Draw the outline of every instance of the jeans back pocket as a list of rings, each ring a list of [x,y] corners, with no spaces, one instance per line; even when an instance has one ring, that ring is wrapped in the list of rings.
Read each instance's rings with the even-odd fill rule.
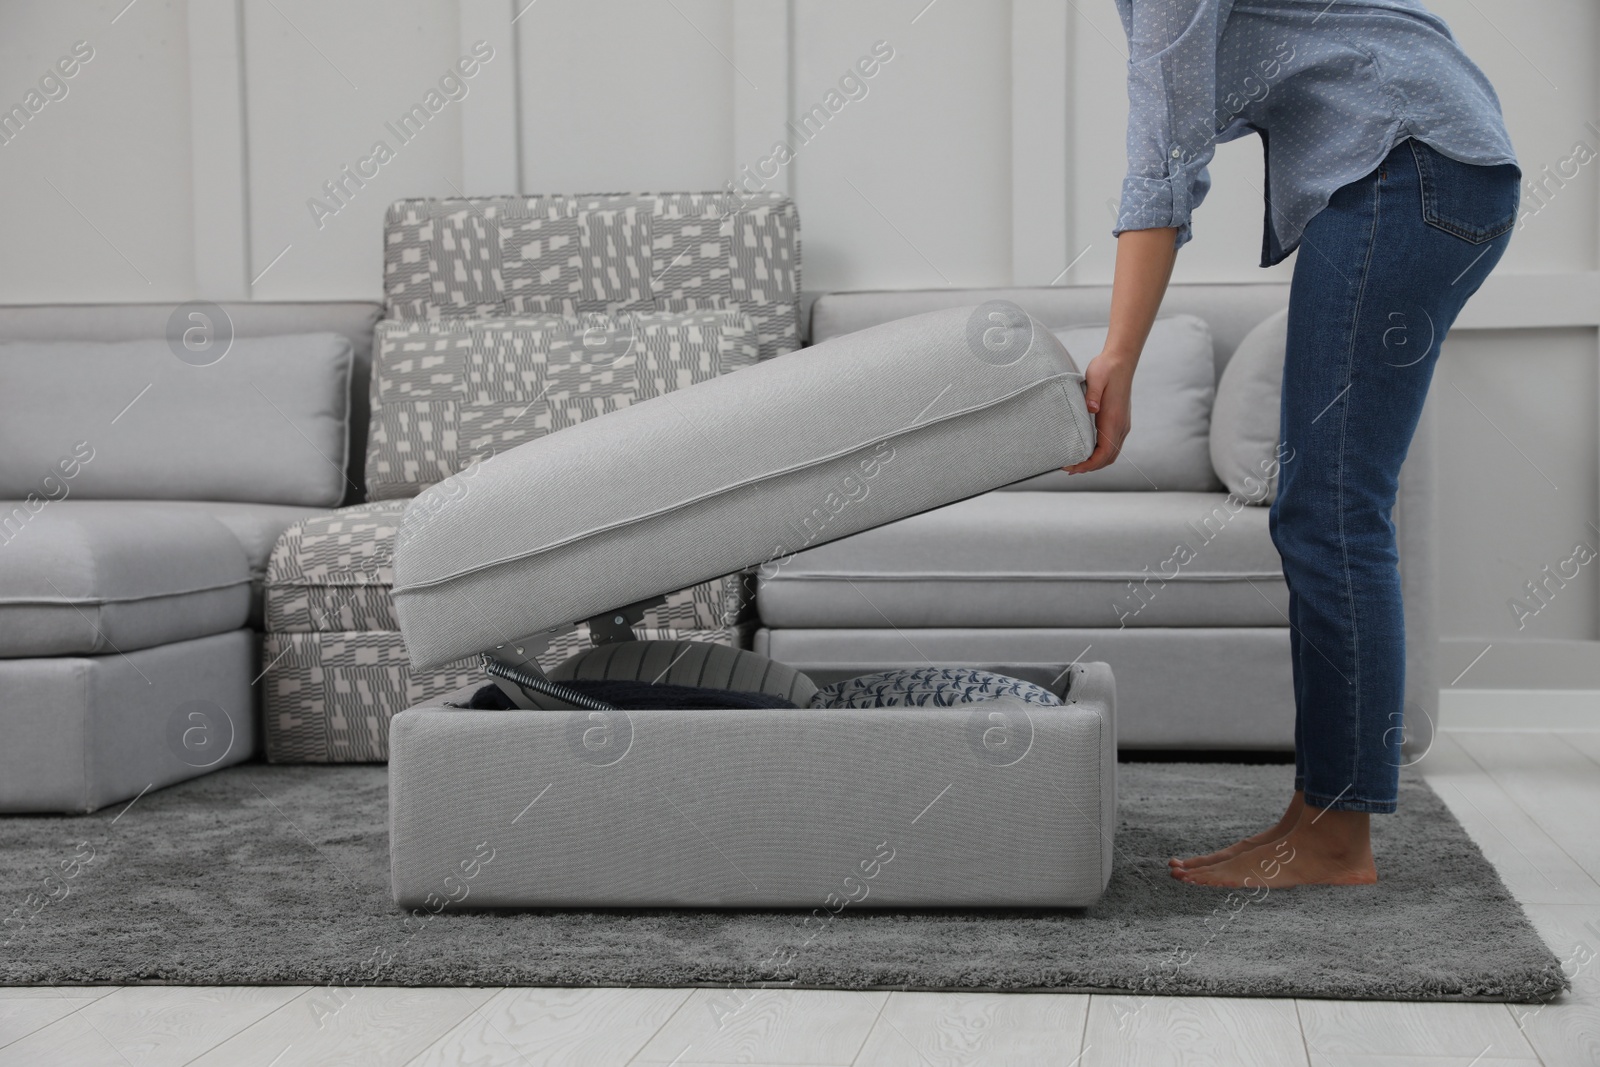
[[[1450,158],[1412,137],[1408,142],[1415,158],[1420,182],[1423,218],[1428,224],[1475,244],[1485,243],[1509,231],[1516,223],[1520,197],[1521,169],[1514,164],[1480,165],[1464,163]]]

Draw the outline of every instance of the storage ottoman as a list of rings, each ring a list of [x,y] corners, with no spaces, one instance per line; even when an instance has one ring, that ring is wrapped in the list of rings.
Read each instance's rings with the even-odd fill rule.
[[[1008,694],[937,706],[666,708],[630,711],[590,701],[555,680],[575,676],[570,662],[544,677],[534,657],[555,636],[586,620],[598,644],[625,644],[627,624],[651,598],[1008,484],[1086,458],[1094,439],[1078,369],[1059,341],[1010,303],[918,315],[766,361],[578,424],[488,459],[448,506],[407,508],[395,558],[393,604],[414,665],[422,670],[479,652],[507,694],[571,696],[565,711],[529,701],[512,710],[477,710],[473,687],[395,716],[389,740],[393,895],[404,906],[818,906],[1088,906],[1109,878],[1115,805],[1114,681],[1106,664],[1075,664],[1063,672],[1065,703],[1042,705]],[[775,665],[755,655],[681,642],[703,674],[719,663],[720,688],[764,692]],[[638,661],[623,677],[681,683],[673,661],[657,672]]]

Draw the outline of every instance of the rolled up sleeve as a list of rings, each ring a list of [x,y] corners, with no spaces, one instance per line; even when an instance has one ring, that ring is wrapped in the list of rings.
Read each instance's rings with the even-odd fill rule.
[[[1191,216],[1210,190],[1208,166],[1214,153],[1216,112],[1217,46],[1234,0],[1116,0],[1129,43],[1128,80],[1127,172],[1122,184],[1120,205],[1113,236],[1131,230],[1176,227],[1178,248],[1192,238]]]

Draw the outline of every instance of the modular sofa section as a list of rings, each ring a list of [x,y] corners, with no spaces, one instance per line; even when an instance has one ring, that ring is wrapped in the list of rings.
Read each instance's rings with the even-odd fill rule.
[[[251,687],[257,642],[252,631],[242,630],[111,655],[0,659],[0,812],[87,812],[251,758],[256,752],[256,718]]]
[[[946,906],[1088,906],[1098,899],[1110,875],[1115,814],[1115,691],[1109,668],[1096,663],[1076,665],[1067,705],[1041,707],[999,699],[956,706],[829,710],[807,709],[512,712],[426,707],[405,711],[392,722],[389,770],[393,897],[401,906],[430,908],[643,906],[808,908]]]

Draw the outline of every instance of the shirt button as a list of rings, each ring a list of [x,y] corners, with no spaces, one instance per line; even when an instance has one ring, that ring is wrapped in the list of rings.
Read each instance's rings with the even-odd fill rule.
[[[1171,158],[1179,158],[1181,155],[1181,148],[1174,147],[1171,151]]]

